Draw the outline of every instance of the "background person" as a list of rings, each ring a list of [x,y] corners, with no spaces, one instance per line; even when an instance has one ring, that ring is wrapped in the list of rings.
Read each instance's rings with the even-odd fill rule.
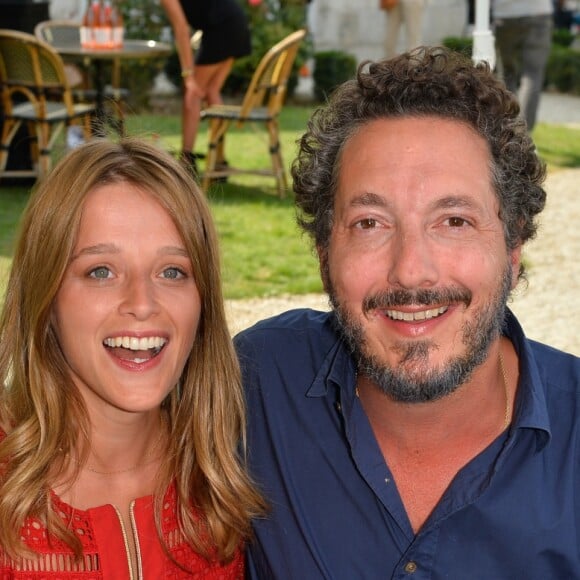
[[[269,518],[253,522],[257,540],[248,546],[248,570],[250,578],[327,578],[335,580],[390,578],[579,578],[580,562],[577,540],[580,524],[578,445],[580,441],[580,359],[527,339],[505,302],[524,272],[520,257],[524,244],[536,234],[536,217],[545,206],[544,169],[519,113],[517,101],[484,62],[476,66],[468,58],[443,48],[422,48],[393,59],[363,65],[356,78],[335,90],[327,105],[316,111],[301,142],[293,173],[299,221],[314,242],[332,311],[294,310],[262,322],[236,336],[249,409],[248,426],[249,466],[273,507]]]
[[[54,20],[72,20],[80,23],[85,13],[88,2],[88,0],[51,0],[48,7],[50,18]]]
[[[204,101],[210,106],[222,103],[221,89],[230,72],[235,59],[250,54],[251,46],[249,25],[245,13],[236,0],[161,0],[172,27],[182,72],[184,87],[182,114],[182,161],[197,174],[196,158],[194,151],[200,120],[200,114]],[[195,65],[191,43],[192,29],[202,31],[201,45],[195,56]]]
[[[407,50],[414,48],[422,44],[422,32],[424,12],[426,4],[426,0],[399,0],[395,6],[386,12],[387,18],[386,26],[385,49],[386,58],[394,57],[397,53],[397,48],[401,30],[404,26],[405,42],[405,46]]]
[[[252,487],[238,457],[238,447],[243,438],[244,408],[237,361],[224,318],[216,236],[204,197],[186,170],[168,154],[153,146],[130,139],[119,142],[93,140],[69,153],[33,195],[23,217],[0,322],[0,382],[3,386],[0,402],[0,577],[53,578],[243,578],[242,544],[250,532],[249,518],[260,511],[261,500]]]
[[[49,15],[52,20],[66,20],[81,23],[87,7],[87,0],[52,0],[49,4]],[[65,62],[64,66],[67,79],[71,87],[83,86],[84,81],[84,76],[83,72],[79,66],[73,63]],[[84,142],[83,128],[77,125],[72,125],[67,128],[67,148],[72,149]]]
[[[492,0],[492,11],[494,23],[495,39],[501,74],[508,88],[517,95],[523,115],[528,125],[528,130],[532,131],[535,125],[552,41],[553,17],[553,9],[552,0]]]
[[[577,2],[574,0],[552,0],[554,12],[554,27],[557,29],[563,29],[571,32],[571,30],[574,20],[574,11],[577,7]]]

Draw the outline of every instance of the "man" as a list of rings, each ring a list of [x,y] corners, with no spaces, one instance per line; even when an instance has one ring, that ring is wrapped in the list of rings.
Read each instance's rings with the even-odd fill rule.
[[[528,125],[528,130],[532,131],[535,125],[547,65],[552,42],[553,14],[553,0],[493,0],[492,5],[497,50],[499,57],[502,75],[508,88],[518,96],[523,115]]]
[[[249,466],[271,503],[270,517],[255,522],[256,539],[248,551],[249,576],[254,578],[333,579],[419,578],[541,580],[580,577],[580,501],[579,358],[528,340],[505,303],[523,273],[522,247],[536,232],[535,218],[545,206],[544,173],[514,97],[483,63],[479,65],[441,48],[422,48],[394,59],[362,66],[356,80],[345,83],[312,118],[292,171],[301,226],[314,238],[323,280],[333,308],[330,314],[298,309],[260,323],[235,337],[249,400]]]
[[[405,44],[408,51],[420,45],[423,32],[423,26],[424,14],[427,4],[426,0],[398,0],[396,4],[390,9],[386,11],[385,54],[388,57],[394,57],[397,53],[398,43],[401,30],[404,26],[405,32]]]

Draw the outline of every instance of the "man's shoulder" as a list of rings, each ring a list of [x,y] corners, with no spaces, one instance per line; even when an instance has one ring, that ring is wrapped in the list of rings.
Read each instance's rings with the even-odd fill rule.
[[[297,333],[301,335],[308,334],[317,334],[331,329],[331,313],[307,308],[300,308],[286,311],[279,314],[262,320],[250,327],[238,333],[235,338],[236,343],[241,340],[246,341],[254,341],[266,336],[270,339],[279,335],[283,337]]]
[[[340,338],[335,329],[332,314],[308,309],[296,309],[262,321],[238,334],[234,340],[248,397],[262,397],[264,393],[268,393],[269,405],[275,401],[274,406],[287,404],[287,398],[303,397],[305,390],[310,388],[318,375],[324,368],[328,357],[340,343]]]
[[[580,357],[553,347],[530,339],[528,343],[533,354],[537,369],[541,375],[543,380],[551,384],[557,384],[562,388],[576,391],[580,389]]]
[[[237,334],[234,339],[234,343],[240,357],[249,357],[256,360],[266,356],[271,361],[279,354],[288,360],[297,360],[321,354],[326,352],[337,342],[337,336],[331,312],[324,312],[305,308],[290,310],[263,320]]]

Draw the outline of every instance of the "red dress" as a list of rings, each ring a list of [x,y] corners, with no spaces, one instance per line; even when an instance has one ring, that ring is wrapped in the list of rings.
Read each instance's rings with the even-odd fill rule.
[[[177,525],[176,510],[176,490],[172,485],[165,495],[162,516],[162,532],[169,550],[175,560],[185,565],[189,573],[176,565],[164,552],[155,528],[152,495],[137,499],[132,503],[131,512],[132,529],[125,529],[117,509],[111,504],[85,510],[78,510],[65,503],[53,493],[52,498],[54,508],[75,532],[83,547],[83,559],[77,563],[70,548],[62,542],[48,536],[45,527],[36,519],[28,519],[22,529],[22,537],[25,543],[40,555],[36,558],[11,561],[4,557],[0,549],[0,580],[39,580],[62,579],[96,580],[139,579],[147,580],[180,579],[237,580],[243,578],[244,568],[242,553],[239,549],[233,561],[225,565],[209,561],[200,556],[181,539]],[[133,533],[135,537],[140,570],[132,570],[125,535]]]

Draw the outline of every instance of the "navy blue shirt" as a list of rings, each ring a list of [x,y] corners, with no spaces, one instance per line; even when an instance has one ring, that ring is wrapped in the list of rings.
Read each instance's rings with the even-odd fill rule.
[[[235,340],[242,366],[248,404],[249,466],[271,505],[271,515],[255,522],[256,541],[247,550],[248,577],[257,578],[357,580],[362,579],[559,580],[580,578],[580,359],[527,339],[515,318],[510,312],[504,332],[512,341],[519,356],[520,378],[511,428],[460,470],[419,533],[414,534],[390,472],[355,392],[355,367],[349,351],[334,329],[333,314],[297,309],[262,322],[238,335]]]

